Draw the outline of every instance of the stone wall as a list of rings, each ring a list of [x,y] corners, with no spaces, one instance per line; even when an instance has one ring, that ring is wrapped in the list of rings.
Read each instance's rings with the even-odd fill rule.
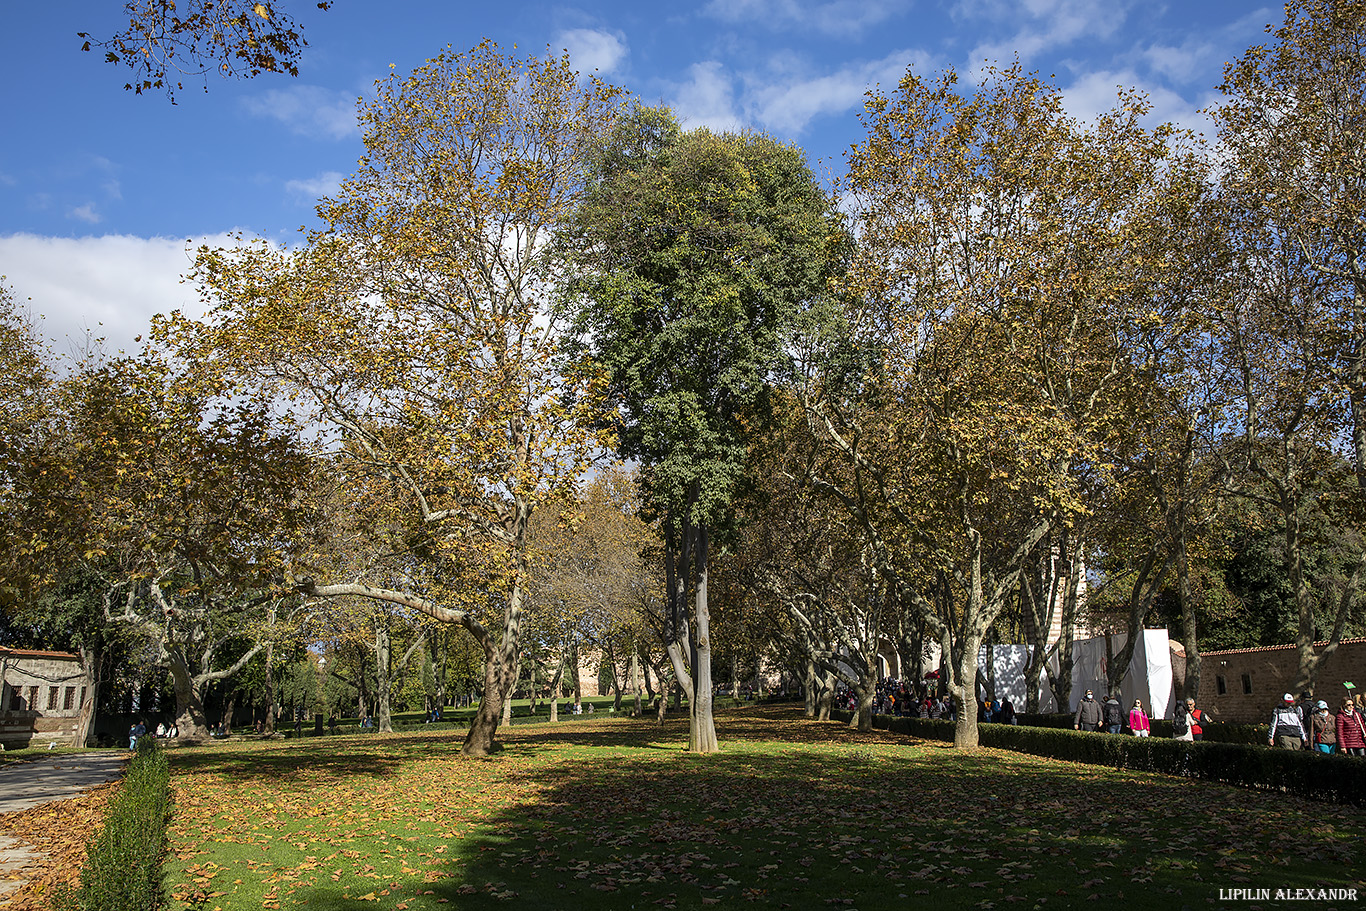
[[[1212,713],[1217,720],[1246,723],[1268,722],[1272,711],[1286,693],[1299,697],[1295,684],[1298,673],[1298,653],[1294,644],[1259,648],[1203,652],[1201,656],[1201,673],[1199,705]],[[1343,682],[1355,683],[1355,694],[1366,692],[1366,637],[1343,641],[1335,652],[1319,666],[1314,690],[1315,698],[1325,700],[1335,712],[1347,691]]]
[[[50,741],[65,744],[73,743],[78,726],[82,704],[86,695],[84,677],[79,657],[68,653],[8,649],[0,648],[0,666],[3,670],[3,687],[0,691],[0,746],[10,749],[33,745],[44,745]]]

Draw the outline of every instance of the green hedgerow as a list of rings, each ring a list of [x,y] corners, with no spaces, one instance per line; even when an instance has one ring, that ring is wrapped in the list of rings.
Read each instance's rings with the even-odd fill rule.
[[[59,899],[56,906],[64,911],[153,911],[164,904],[162,865],[166,848],[166,824],[170,810],[168,759],[154,737],[139,738],[136,753],[127,770],[121,788],[108,807],[104,826],[87,847],[87,861],[81,873],[79,888]]]

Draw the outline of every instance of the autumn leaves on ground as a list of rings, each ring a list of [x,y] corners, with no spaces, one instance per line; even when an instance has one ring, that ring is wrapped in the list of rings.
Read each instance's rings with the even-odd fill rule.
[[[174,815],[167,877],[175,909],[291,908],[418,911],[499,906],[550,909],[763,905],[777,908],[1066,907],[1090,900],[1161,909],[1202,906],[1223,887],[1366,886],[1359,850],[1366,819],[1357,811],[1164,777],[1126,773],[987,750],[964,756],[938,744],[804,720],[787,706],[736,710],[718,720],[725,751],[712,757],[686,754],[686,719],[666,724],[618,718],[507,729],[506,749],[489,761],[460,760],[451,732],[218,745],[173,752]]]
[[[450,732],[223,744],[173,750],[174,813],[167,870],[172,909],[288,908],[416,911],[488,908],[584,909],[731,906],[787,908],[1065,908],[1092,902],[1127,908],[1203,907],[1224,888],[1366,887],[1360,848],[1366,817],[1354,810],[1153,775],[1128,773],[984,749],[967,756],[941,744],[803,720],[795,706],[737,709],[718,718],[725,751],[708,757],[686,754],[686,719],[664,725],[617,717],[506,729],[506,749],[487,762],[458,759],[458,737]],[[104,802],[99,793],[60,810],[75,816],[50,819],[47,828],[89,827],[81,808]],[[27,821],[30,835],[45,827],[30,811],[6,822]]]

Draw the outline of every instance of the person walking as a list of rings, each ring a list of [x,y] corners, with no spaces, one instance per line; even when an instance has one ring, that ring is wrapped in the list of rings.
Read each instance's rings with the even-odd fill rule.
[[[1137,737],[1150,737],[1150,721],[1142,706],[1141,700],[1136,699],[1129,713],[1129,726],[1133,735]]]
[[[1186,704],[1178,703],[1174,709],[1173,718],[1173,739],[1190,742],[1194,741],[1193,727],[1194,721]]]
[[[1311,732],[1313,748],[1322,753],[1332,754],[1335,750],[1337,740],[1336,731],[1336,721],[1329,713],[1327,703],[1320,699],[1316,704],[1314,713],[1311,720]]]
[[[1307,738],[1294,698],[1291,694],[1285,693],[1281,705],[1274,710],[1269,730],[1269,746],[1292,750],[1301,750]]]
[[[1188,698],[1186,702],[1187,710],[1192,719],[1191,731],[1194,740],[1199,741],[1203,740],[1205,730],[1212,720],[1204,710],[1197,707],[1194,698]]]
[[[1074,719],[1074,729],[1086,731],[1097,731],[1102,720],[1101,705],[1096,702],[1092,691],[1087,689],[1083,699],[1079,702]]]
[[[1124,714],[1117,695],[1111,694],[1107,698],[1103,706],[1103,718],[1106,732],[1113,734],[1121,733],[1124,721]]]
[[[1356,709],[1352,697],[1344,697],[1341,708],[1336,718],[1335,729],[1338,750],[1342,753],[1355,756],[1366,756],[1366,725],[1361,712]]]

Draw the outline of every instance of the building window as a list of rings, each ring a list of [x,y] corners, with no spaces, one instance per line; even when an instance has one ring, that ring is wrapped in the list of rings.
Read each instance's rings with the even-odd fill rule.
[[[63,711],[71,711],[74,707],[76,692],[76,687],[70,686],[65,688],[63,699]]]
[[[1219,675],[1216,678],[1217,695],[1226,695],[1227,691],[1225,676]]]
[[[47,711],[53,711],[57,710],[59,694],[59,687],[54,686],[50,686],[48,692]]]
[[[27,710],[36,712],[38,710],[39,690],[39,686],[33,685],[28,688],[28,693]]]
[[[22,708],[22,697],[19,689],[8,684],[5,685],[6,702],[10,711],[20,711]]]
[[[1242,678],[1243,691],[1245,695],[1250,695],[1253,693],[1250,675],[1243,673]]]

